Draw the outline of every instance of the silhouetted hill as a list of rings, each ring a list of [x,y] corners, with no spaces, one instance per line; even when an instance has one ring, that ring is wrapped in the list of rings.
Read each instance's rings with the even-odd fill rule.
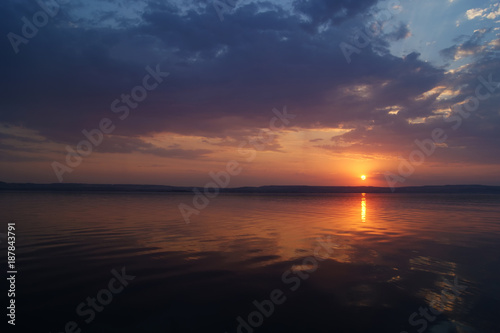
[[[70,184],[62,183],[45,184],[23,183],[10,183],[0,182],[0,191],[85,191],[118,192],[192,192],[194,187],[186,187],[155,185],[106,184]],[[262,186],[260,187],[247,187],[220,189],[220,193],[226,193],[273,194],[310,194],[333,193],[392,193],[391,189],[387,187],[379,187],[359,186],[355,187],[345,186]],[[496,193],[500,194],[500,186],[468,185],[446,185],[444,186],[428,186],[400,187],[395,189],[394,193]],[[203,192],[203,188],[197,187],[199,189]]]

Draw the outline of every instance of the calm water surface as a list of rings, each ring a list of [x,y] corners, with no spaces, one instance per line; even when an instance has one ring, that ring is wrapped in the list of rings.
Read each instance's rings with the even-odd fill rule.
[[[17,327],[20,332],[64,332],[66,323],[74,320],[81,332],[341,332],[500,332],[500,196],[489,195],[367,194],[296,195],[222,195],[211,201],[210,206],[186,224],[178,210],[179,203],[192,203],[190,194],[134,193],[1,193],[0,201],[4,234],[8,220],[17,220]],[[123,267],[134,279],[88,322],[90,315],[77,315],[76,308],[89,297],[95,298],[113,277],[112,270],[121,271]],[[279,293],[279,304],[268,305],[273,291]],[[259,313],[254,301],[263,305]],[[5,268],[6,255],[0,261]],[[430,309],[431,305],[443,311]]]

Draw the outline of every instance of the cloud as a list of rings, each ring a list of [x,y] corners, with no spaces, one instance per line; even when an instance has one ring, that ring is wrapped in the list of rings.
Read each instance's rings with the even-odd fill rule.
[[[366,17],[378,1],[372,0],[358,1],[296,0],[291,8],[281,7],[278,2],[241,3],[221,24],[212,6],[198,2],[191,7],[156,1],[140,1],[138,13],[124,15],[124,20],[113,20],[110,10],[80,2],[65,8],[15,55],[8,43],[3,43],[0,57],[2,92],[0,122],[19,125],[34,131],[49,142],[74,145],[83,139],[82,130],[96,128],[103,117],[111,118],[117,129],[97,150],[103,153],[141,153],[170,158],[201,159],[209,157],[215,151],[182,146],[160,147],[140,139],[158,132],[205,138],[210,142],[221,139],[233,145],[267,127],[273,115],[271,110],[285,105],[297,116],[292,123],[296,130],[316,128],[350,128],[350,132],[324,146],[323,150],[359,152],[364,155],[401,152],[410,147],[415,138],[426,137],[433,127],[444,125],[442,116],[436,116],[436,110],[448,110],[455,103],[462,102],[476,85],[478,75],[489,76],[499,65],[486,57],[492,48],[498,49],[498,42],[485,42],[485,32],[479,31],[441,52],[444,57],[455,60],[474,55],[474,62],[460,70],[449,72],[421,59],[416,51],[399,58],[390,53],[390,43],[409,37],[411,33],[407,24],[401,21],[394,32],[380,36],[356,56],[356,64],[348,65],[338,45],[348,36],[354,26],[364,26]],[[500,127],[494,98],[481,104],[481,109],[460,131],[471,138],[465,146],[476,149],[475,157],[497,141]],[[146,67],[158,64],[171,75],[122,121],[110,109],[111,102],[142,82]],[[0,3],[0,29],[20,33],[21,17],[37,10],[29,1],[7,2]],[[456,93],[444,100],[433,89],[439,86]],[[470,12],[471,17],[488,17],[496,8]],[[277,140],[265,148],[270,151],[281,151],[283,145]],[[450,141],[450,148],[464,145],[457,136]],[[416,118],[424,120],[420,123],[409,122]]]
[[[492,5],[487,8],[482,9],[480,8],[476,8],[467,10],[466,15],[466,16],[468,20],[472,20],[478,18],[485,19],[489,19],[493,20],[500,16],[500,4],[498,3]]]
[[[484,39],[487,33],[491,32],[491,29],[480,29],[475,31],[471,37],[462,36],[466,40],[462,43],[454,45],[448,48],[444,49],[440,52],[442,56],[446,58],[455,60],[459,60],[465,57],[471,56],[478,55],[482,52],[487,49],[487,45],[484,43]]]
[[[466,15],[469,20],[471,20],[477,17],[482,17],[484,12],[487,10],[483,9],[477,8],[475,9],[471,9],[466,12]]]
[[[302,26],[308,31],[314,33],[322,25],[327,24],[338,25],[349,19],[350,19],[361,13],[365,12],[377,3],[377,0],[362,0],[358,1],[342,0],[337,1],[321,0],[316,1],[300,0],[296,0],[294,3],[295,12],[302,18]]]
[[[411,37],[411,32],[408,25],[401,22],[400,22],[396,29],[393,32],[386,34],[386,38],[392,41],[397,41]]]
[[[156,146],[141,139],[137,138],[120,137],[112,136],[103,141],[102,145],[100,145],[96,151],[103,153],[118,153],[123,154],[137,152],[167,158],[198,159],[206,157],[213,152],[212,150],[202,149],[184,149],[180,148],[180,145],[174,145],[168,148],[169,149]]]
[[[430,138],[433,130],[437,128],[443,129],[448,137],[444,145],[439,147],[429,160],[433,163],[500,164],[500,156],[491,153],[500,143],[500,136],[497,132],[500,128],[500,116],[497,106],[500,102],[500,89],[496,90],[489,98],[480,102],[477,111],[471,113],[466,117],[459,116],[462,120],[458,129],[454,130],[452,126],[456,124],[457,113],[455,107],[467,101],[471,96],[475,96],[477,87],[481,86],[480,93],[485,93],[486,89],[479,79],[486,80],[490,77],[494,82],[500,82],[500,73],[497,60],[489,57],[483,53],[477,62],[473,62],[447,74],[440,83],[443,88],[429,94],[425,94],[415,105],[420,111],[421,122],[411,123],[409,115],[416,112],[409,113],[408,104],[400,106],[398,114],[390,114],[392,108],[381,109],[377,113],[379,118],[359,124],[346,134],[333,138],[331,144],[316,146],[334,154],[344,154],[357,155],[366,158],[370,156],[381,159],[388,156],[396,157],[401,156],[405,157],[416,148],[415,139],[424,140]],[[441,99],[439,91],[451,91],[456,92],[445,99]]]
[[[329,103],[330,96],[347,84],[366,79],[375,83],[385,81],[390,88],[381,94],[380,99],[420,93],[428,89],[437,79],[431,79],[441,71],[422,64],[422,72],[408,75],[419,64],[389,56],[381,56],[368,49],[359,56],[360,63],[371,63],[365,68],[348,68],[335,40],[340,42],[346,34],[343,30],[327,31],[312,38],[298,19],[297,13],[311,16],[320,23],[321,8],[327,8],[332,15],[347,9],[347,17],[354,18],[376,2],[372,1],[330,3],[297,1],[293,13],[277,7],[274,11],[260,12],[256,4],[243,5],[225,20],[234,27],[229,29],[214,18],[213,7],[183,13],[173,5],[151,2],[145,6],[141,22],[112,29],[108,27],[85,27],[85,18],[80,18],[78,27],[68,26],[65,15],[56,16],[54,25],[48,26],[17,56],[10,52],[2,53],[2,63],[9,65],[1,79],[7,87],[3,104],[7,110],[0,115],[0,121],[7,123],[21,123],[53,141],[63,143],[72,143],[80,141],[82,130],[95,128],[102,117],[110,117],[116,124],[116,135],[137,136],[160,132],[169,132],[210,137],[224,137],[247,128],[265,128],[270,121],[272,108],[288,104],[299,110],[312,106],[313,112],[297,121],[296,126],[307,127],[320,119],[325,127],[362,117],[364,100]],[[154,65],[163,60],[161,67],[171,72],[171,76],[122,122],[110,110],[110,103],[142,81],[146,65]],[[16,12],[2,11],[5,25],[17,29]],[[353,113],[343,113],[342,108],[353,107]]]

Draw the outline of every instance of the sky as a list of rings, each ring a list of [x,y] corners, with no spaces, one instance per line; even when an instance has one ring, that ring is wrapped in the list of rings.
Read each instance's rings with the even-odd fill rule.
[[[0,28],[3,36],[0,45],[0,182],[148,184],[183,186],[202,186],[228,170],[228,164],[234,167],[229,186],[296,185],[347,186],[405,186],[459,184],[500,185],[500,30],[500,2],[488,0],[412,0],[390,1],[366,0],[285,0],[281,1],[223,0],[167,1],[115,0],[5,0],[0,5]]]

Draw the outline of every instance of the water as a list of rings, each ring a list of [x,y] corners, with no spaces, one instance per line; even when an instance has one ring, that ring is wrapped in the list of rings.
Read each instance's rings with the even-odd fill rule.
[[[274,195],[222,195],[211,201],[208,207],[186,225],[178,209],[178,203],[191,203],[192,196],[187,194],[141,193],[1,193],[0,200],[3,234],[10,219],[16,220],[17,249],[16,328],[24,332],[63,332],[70,321],[68,332],[226,332],[394,332],[498,332],[497,318],[500,308],[500,195],[386,194]],[[134,278],[108,301],[105,290],[114,276],[111,270],[122,271]],[[109,303],[83,315],[77,313],[78,306],[97,296]],[[436,315],[430,310],[431,305],[443,311]],[[2,255],[0,267],[6,267],[6,255]]]

